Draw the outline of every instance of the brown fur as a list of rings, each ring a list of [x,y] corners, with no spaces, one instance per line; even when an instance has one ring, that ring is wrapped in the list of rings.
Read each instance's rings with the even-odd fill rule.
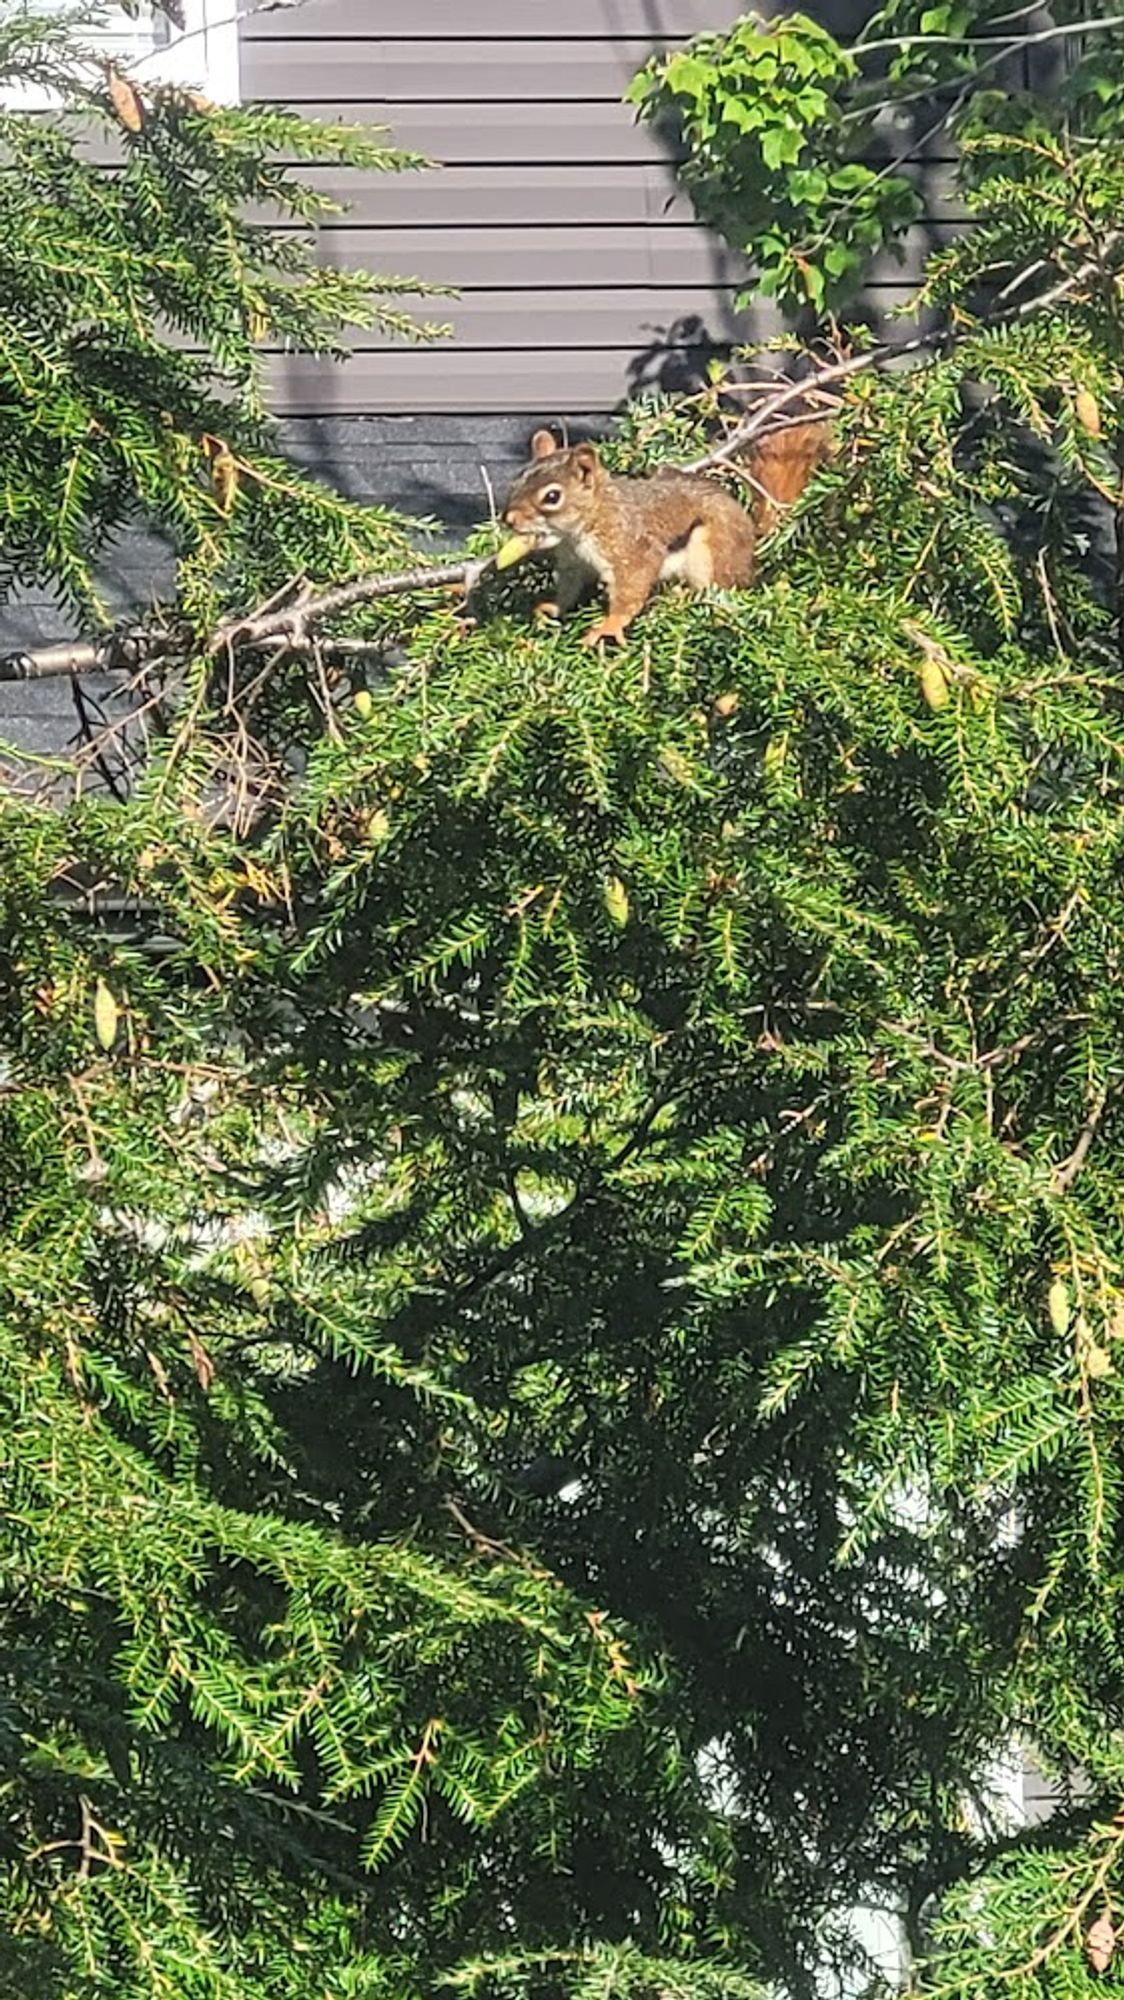
[[[511,485],[503,510],[504,523],[542,548],[555,550],[556,599],[538,608],[560,614],[573,608],[594,583],[601,582],[608,599],[608,614],[584,636],[589,646],[610,637],[623,642],[626,629],[661,580],[678,579],[695,589],[744,587],[753,579],[757,535],[802,489],[824,450],[823,426],[807,425],[781,432],[758,448],[749,463],[756,495],[751,512],[712,481],[668,469],[649,479],[623,478],[607,473],[590,443],[561,450],[549,431],[536,431],[531,441],[532,460]]]
[[[748,468],[755,490],[753,513],[758,533],[763,535],[773,526],[780,512],[800,496],[812,475],[829,450],[828,426],[821,422],[792,425],[760,440],[750,454]]]

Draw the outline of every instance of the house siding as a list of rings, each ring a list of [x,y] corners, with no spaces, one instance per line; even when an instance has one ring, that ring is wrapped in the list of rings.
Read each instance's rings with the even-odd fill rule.
[[[553,418],[610,411],[639,387],[689,388],[704,379],[707,361],[731,343],[776,332],[773,315],[738,313],[734,301],[744,270],[717,239],[698,227],[676,184],[672,149],[620,100],[629,79],[653,51],[670,49],[700,30],[725,28],[745,9],[734,0],[463,0],[306,0],[299,7],[247,15],[242,24],[242,88],[247,100],[292,105],[313,115],[388,126],[396,142],[442,162],[436,171],[400,176],[313,170],[306,177],[348,210],[319,231],[319,252],[329,264],[408,274],[460,289],[460,299],[436,310],[453,323],[455,339],[434,348],[405,349],[362,334],[342,364],[276,354],[269,361],[270,393],[278,414],[293,418],[445,412]],[[899,300],[928,245],[948,224],[937,188],[927,224],[908,241],[904,266],[887,259],[871,280],[874,312]],[[847,31],[865,10],[829,0],[832,25]]]

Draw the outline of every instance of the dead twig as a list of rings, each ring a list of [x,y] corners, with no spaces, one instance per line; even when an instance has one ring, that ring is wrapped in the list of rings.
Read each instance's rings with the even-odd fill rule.
[[[1107,233],[1097,257],[1087,257],[1073,272],[1063,275],[1056,283],[1013,308],[987,314],[960,334],[945,325],[897,345],[885,341],[844,360],[825,364],[803,379],[793,381],[783,380],[757,403],[710,452],[681,469],[695,473],[722,466],[767,433],[792,424],[828,420],[828,412],[810,407],[829,389],[888,362],[953,349],[964,339],[1053,307],[1100,268],[1106,255],[1124,242],[1124,231],[1114,230]],[[795,407],[802,412],[795,416],[789,414]]]
[[[242,649],[277,643],[302,648],[308,645],[312,626],[357,605],[395,595],[460,585],[469,591],[488,563],[480,560],[437,566],[422,566],[400,573],[364,576],[316,594],[305,586],[290,603],[224,622],[207,642],[206,653],[212,658],[229,649]]]
[[[476,1553],[515,1564],[539,1580],[550,1580],[549,1572],[537,1566],[526,1556],[504,1541],[496,1539],[474,1525],[454,1496],[446,1495],[443,1502],[445,1509],[471,1544]]]

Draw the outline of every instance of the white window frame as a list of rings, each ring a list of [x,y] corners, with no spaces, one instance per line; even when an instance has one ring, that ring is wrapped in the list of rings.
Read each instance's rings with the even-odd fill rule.
[[[106,54],[117,53],[123,67],[141,83],[170,84],[197,90],[216,103],[236,105],[240,100],[239,34],[237,0],[182,0],[185,27],[180,32],[162,17],[168,39],[151,46],[144,23],[132,23],[123,11],[114,20],[112,33],[105,36]],[[51,108],[47,93],[30,88],[2,90],[0,97],[6,109],[35,110]],[[93,47],[100,39],[87,33],[83,38]]]
[[[185,25],[183,32],[170,28],[168,42],[141,56],[132,67],[138,79],[198,89],[219,103],[238,104],[240,96],[239,45],[238,17],[234,0],[182,0]]]

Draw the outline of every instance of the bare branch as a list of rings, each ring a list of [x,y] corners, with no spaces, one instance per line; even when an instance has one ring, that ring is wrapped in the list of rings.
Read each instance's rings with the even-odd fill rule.
[[[469,590],[488,564],[479,560],[439,566],[425,566],[389,575],[364,576],[317,594],[304,587],[289,604],[230,620],[219,627],[207,644],[207,653],[212,657],[225,652],[280,642],[300,647],[308,642],[310,627],[353,606],[391,596],[459,585]]]

